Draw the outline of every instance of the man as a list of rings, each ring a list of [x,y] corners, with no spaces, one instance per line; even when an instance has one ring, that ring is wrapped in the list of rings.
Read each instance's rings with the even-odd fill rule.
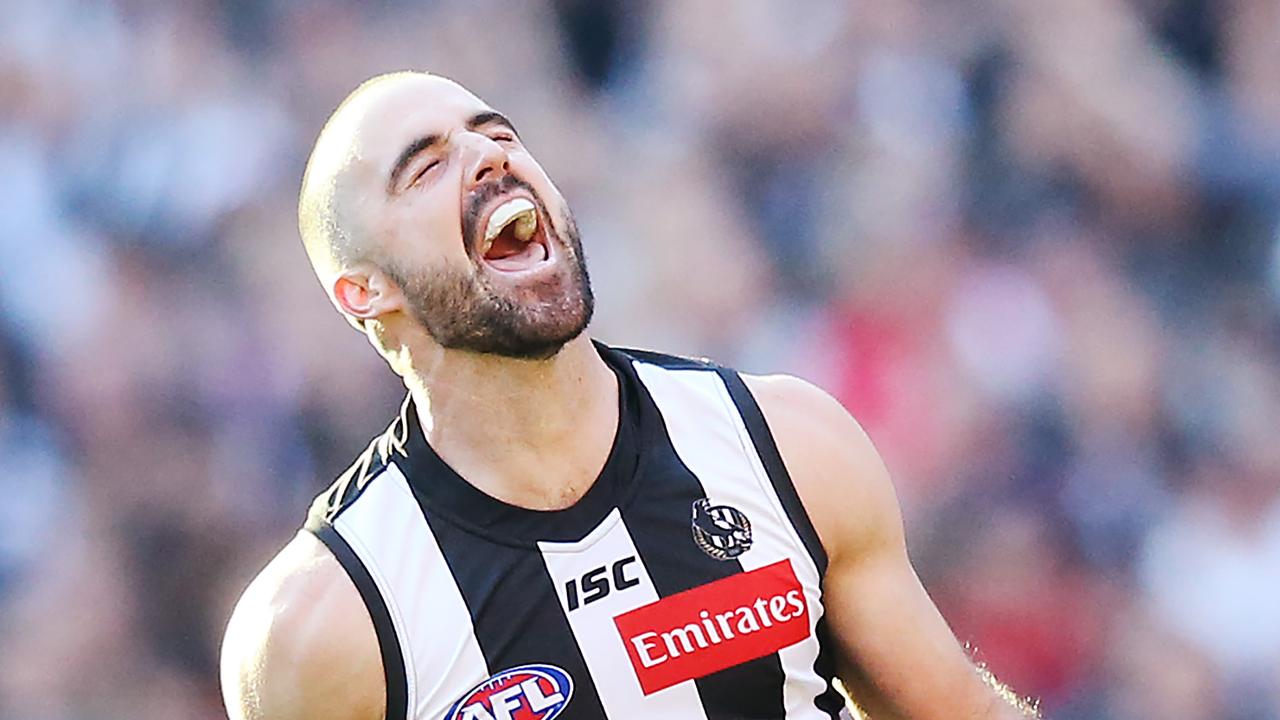
[[[424,73],[396,73],[368,81],[343,102],[320,133],[304,178],[298,215],[308,254],[333,303],[404,379],[409,396],[394,423],[313,506],[306,526],[247,588],[230,622],[223,648],[222,679],[228,709],[235,720],[507,720],[513,718],[824,718],[842,714],[837,677],[872,718],[1019,718],[1028,712],[971,663],[920,585],[909,563],[895,493],[872,445],[846,412],[822,391],[794,378],[741,376],[708,363],[604,347],[584,335],[594,305],[577,229],[564,199],[523,144],[510,121],[456,83]]]

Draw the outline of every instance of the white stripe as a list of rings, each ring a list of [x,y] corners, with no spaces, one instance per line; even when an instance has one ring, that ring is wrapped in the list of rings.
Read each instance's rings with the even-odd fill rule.
[[[636,370],[663,415],[674,449],[689,470],[699,479],[713,505],[730,505],[745,513],[751,524],[752,544],[749,550],[737,558],[746,572],[789,558],[802,585],[809,608],[810,634],[804,641],[778,651],[785,677],[784,702],[788,718],[827,718],[813,702],[826,688],[826,682],[812,670],[820,648],[815,628],[824,611],[818,570],[782,507],[743,422],[721,378],[714,372],[703,370],[672,370],[636,361]]]
[[[602,704],[609,718],[673,718],[705,720],[706,716],[695,683],[684,682],[646,696],[642,691],[621,637],[614,622],[614,617],[635,608],[658,600],[658,594],[617,508],[582,541],[571,543],[538,542],[545,564],[556,588],[563,609],[595,683]],[[610,576],[614,562],[633,556],[637,561],[626,566],[624,577],[640,581],[638,585],[610,593],[588,604],[583,602],[583,589],[578,587],[579,607],[569,610],[566,583],[577,581],[590,570],[604,565]]]
[[[474,634],[470,614],[435,539],[400,469],[393,463],[364,489],[358,499],[340,514],[333,525],[364,563],[386,604],[400,642],[407,677],[409,718],[425,720],[441,718],[460,693],[488,677],[489,672]],[[429,632],[411,629],[429,628]]]

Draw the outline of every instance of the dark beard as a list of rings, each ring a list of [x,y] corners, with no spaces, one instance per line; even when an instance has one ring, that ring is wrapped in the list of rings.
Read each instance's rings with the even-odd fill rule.
[[[568,247],[568,270],[521,292],[537,296],[531,301],[524,302],[494,288],[479,268],[480,261],[468,247],[473,266],[471,272],[451,266],[411,273],[391,262],[380,263],[384,272],[402,289],[412,315],[442,347],[521,359],[546,359],[555,355],[565,344],[581,335],[591,320],[594,310],[594,299],[576,222],[567,208],[563,218],[566,229],[562,236],[550,224],[545,230],[549,243],[561,243],[560,252]],[[544,220],[550,216],[535,194],[535,199]],[[466,221],[464,217],[464,238],[470,238]]]

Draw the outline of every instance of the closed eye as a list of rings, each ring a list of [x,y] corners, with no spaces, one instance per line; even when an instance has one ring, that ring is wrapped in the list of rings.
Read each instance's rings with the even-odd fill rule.
[[[423,167],[420,171],[415,174],[410,183],[411,186],[417,184],[420,179],[429,171],[440,164],[440,160],[434,160]]]

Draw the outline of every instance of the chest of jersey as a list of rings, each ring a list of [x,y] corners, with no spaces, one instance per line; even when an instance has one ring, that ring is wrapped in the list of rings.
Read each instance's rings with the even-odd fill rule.
[[[394,462],[362,491],[361,499],[336,517],[332,525],[368,569],[391,626],[379,635],[394,635],[402,670],[384,649],[390,693],[394,676],[404,677],[404,717],[426,720],[497,720],[601,718],[832,718],[838,708],[822,643],[821,565],[795,522],[795,498],[779,492],[720,375],[703,371],[678,372],[636,363],[635,374],[651,413],[636,436],[636,465],[597,509],[592,522],[566,535],[552,514],[486,516],[433,501]],[[564,517],[567,524],[583,520],[581,514]]]
[[[465,530],[447,528],[436,531],[450,574],[436,578],[435,588],[454,582],[467,614],[447,622],[407,619],[411,631],[435,637],[454,647],[472,647],[479,652],[465,652],[471,668],[462,684],[442,686],[429,697],[420,697],[423,718],[552,718],[576,718],[735,717],[784,717],[787,691],[811,703],[826,687],[812,669],[817,655],[816,624],[823,609],[815,575],[803,566],[785,527],[769,509],[735,500],[701,497],[674,487],[657,497],[636,496],[631,503],[612,511],[598,527],[578,542],[541,542],[531,549],[483,542]],[[420,677],[419,689],[430,682]]]

